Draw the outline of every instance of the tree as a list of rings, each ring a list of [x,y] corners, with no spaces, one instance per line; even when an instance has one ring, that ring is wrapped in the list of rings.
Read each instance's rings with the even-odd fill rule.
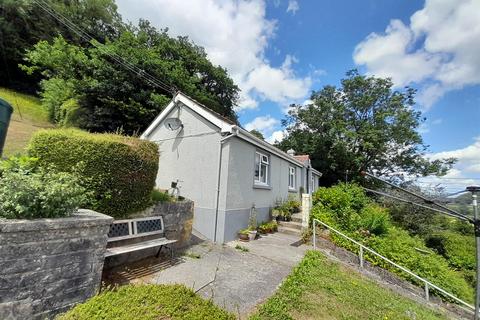
[[[175,38],[168,37],[167,30],[158,31],[150,25],[148,21],[141,21],[138,27],[130,26],[117,39],[85,48],[68,42],[62,37],[55,38],[53,42],[41,41],[26,53],[24,69],[28,74],[42,74],[41,91],[42,103],[48,107],[52,119],[57,123],[72,125],[95,132],[111,132],[120,129],[129,134],[142,131],[166,105],[172,97],[172,93],[133,73],[110,55],[115,54],[136,67],[147,72],[171,88],[177,88],[222,115],[236,121],[236,115],[233,108],[237,101],[239,90],[224,68],[212,65],[203,48],[195,45],[185,37]]]
[[[251,129],[253,130],[249,131],[251,134],[258,138],[263,140],[265,139],[262,133],[259,131],[255,129]]]
[[[324,173],[321,182],[327,186],[344,180],[347,175],[349,179],[357,179],[360,171],[365,170],[384,176],[392,175],[396,177],[407,176],[424,176],[432,174],[444,175],[456,159],[446,159],[431,161],[425,158],[426,146],[417,130],[424,120],[420,112],[413,110],[415,90],[407,87],[404,91],[392,90],[393,84],[391,80],[368,76],[362,76],[355,70],[348,72],[346,78],[341,81],[341,87],[327,86],[311,95],[312,104],[305,106],[295,105],[283,123],[287,130],[287,137],[277,145],[284,150],[293,149],[299,152],[311,155],[313,167]]]
[[[32,0],[0,0],[0,46],[2,63],[4,67],[0,68],[0,85],[5,86],[15,87],[25,91],[35,91],[39,77],[27,77],[17,66],[22,63],[25,51],[41,40],[51,40],[59,34],[72,43],[86,45],[87,42],[62,24],[57,21],[44,11],[40,5]],[[78,27],[84,30],[91,36],[101,41],[116,38],[124,28],[114,0],[44,0],[54,9]]]

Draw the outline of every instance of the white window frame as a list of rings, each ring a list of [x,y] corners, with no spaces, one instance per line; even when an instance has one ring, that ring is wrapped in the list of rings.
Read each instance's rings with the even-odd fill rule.
[[[259,167],[254,167],[254,181],[255,185],[264,186],[269,186],[270,163],[269,159],[270,161],[269,155],[256,151],[255,154],[255,158],[259,155],[259,160],[258,165],[256,162],[254,165]],[[262,166],[265,166],[265,181],[261,181],[261,172]],[[258,170],[258,180],[255,174],[255,170]]]
[[[289,190],[295,190],[296,188],[296,168],[292,166],[289,166],[288,184]]]

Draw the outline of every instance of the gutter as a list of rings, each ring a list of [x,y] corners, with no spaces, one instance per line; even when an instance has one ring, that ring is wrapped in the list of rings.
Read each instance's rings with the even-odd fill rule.
[[[238,134],[238,130],[235,130],[235,128],[232,128],[232,133],[224,137],[220,140],[219,147],[218,169],[217,184],[217,189],[215,211],[215,219],[214,236],[214,240],[213,238],[214,243],[217,243],[217,233],[218,221],[219,205],[221,178],[221,173],[223,150],[223,146],[226,140],[230,139],[231,137],[239,135]]]
[[[281,158],[287,161],[300,167],[306,167],[303,163],[292,157],[287,154],[281,150],[262,140],[252,135],[244,129],[238,126],[232,126],[232,132],[236,132],[236,136],[252,144],[264,149]]]

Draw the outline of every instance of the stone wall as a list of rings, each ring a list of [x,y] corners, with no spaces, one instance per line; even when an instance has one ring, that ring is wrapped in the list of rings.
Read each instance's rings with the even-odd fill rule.
[[[67,310],[75,304],[84,301],[96,293],[100,285],[109,225],[113,221],[111,217],[88,210],[80,210],[69,218],[25,220],[14,220],[0,219],[0,319],[51,319],[57,314]]]
[[[159,203],[139,213],[130,216],[129,219],[137,218],[163,216],[164,226],[164,234],[146,236],[116,241],[109,243],[109,247],[128,245],[154,239],[164,237],[178,241],[170,246],[174,249],[180,249],[189,245],[192,233],[194,212],[194,202],[189,200],[184,201]],[[159,248],[152,248],[139,251],[127,253],[120,255],[107,258],[105,262],[105,268],[108,269],[154,256],[157,252]]]
[[[194,205],[193,201],[187,200],[179,202],[171,202],[159,203],[153,207],[152,216],[162,216],[164,221],[165,235],[166,239],[174,239],[178,241],[174,244],[176,248],[182,248],[189,245],[192,233],[194,212]]]

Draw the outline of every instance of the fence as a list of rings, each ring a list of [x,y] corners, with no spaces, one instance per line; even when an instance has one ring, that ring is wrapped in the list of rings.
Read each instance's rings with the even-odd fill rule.
[[[415,274],[409,270],[397,264],[389,259],[385,257],[373,250],[365,246],[332,227],[321,221],[317,219],[313,219],[313,246],[316,251],[316,228],[317,224],[321,224],[323,226],[339,235],[355,244],[359,246],[359,255],[360,267],[363,268],[364,262],[364,250],[382,259],[397,268],[408,274],[418,280],[424,283],[425,295],[425,299],[429,301],[430,288],[434,289],[445,296],[450,298],[454,300],[460,304],[467,307],[468,309],[475,310],[474,306],[473,306],[449,293],[441,288],[433,284],[427,280]]]

